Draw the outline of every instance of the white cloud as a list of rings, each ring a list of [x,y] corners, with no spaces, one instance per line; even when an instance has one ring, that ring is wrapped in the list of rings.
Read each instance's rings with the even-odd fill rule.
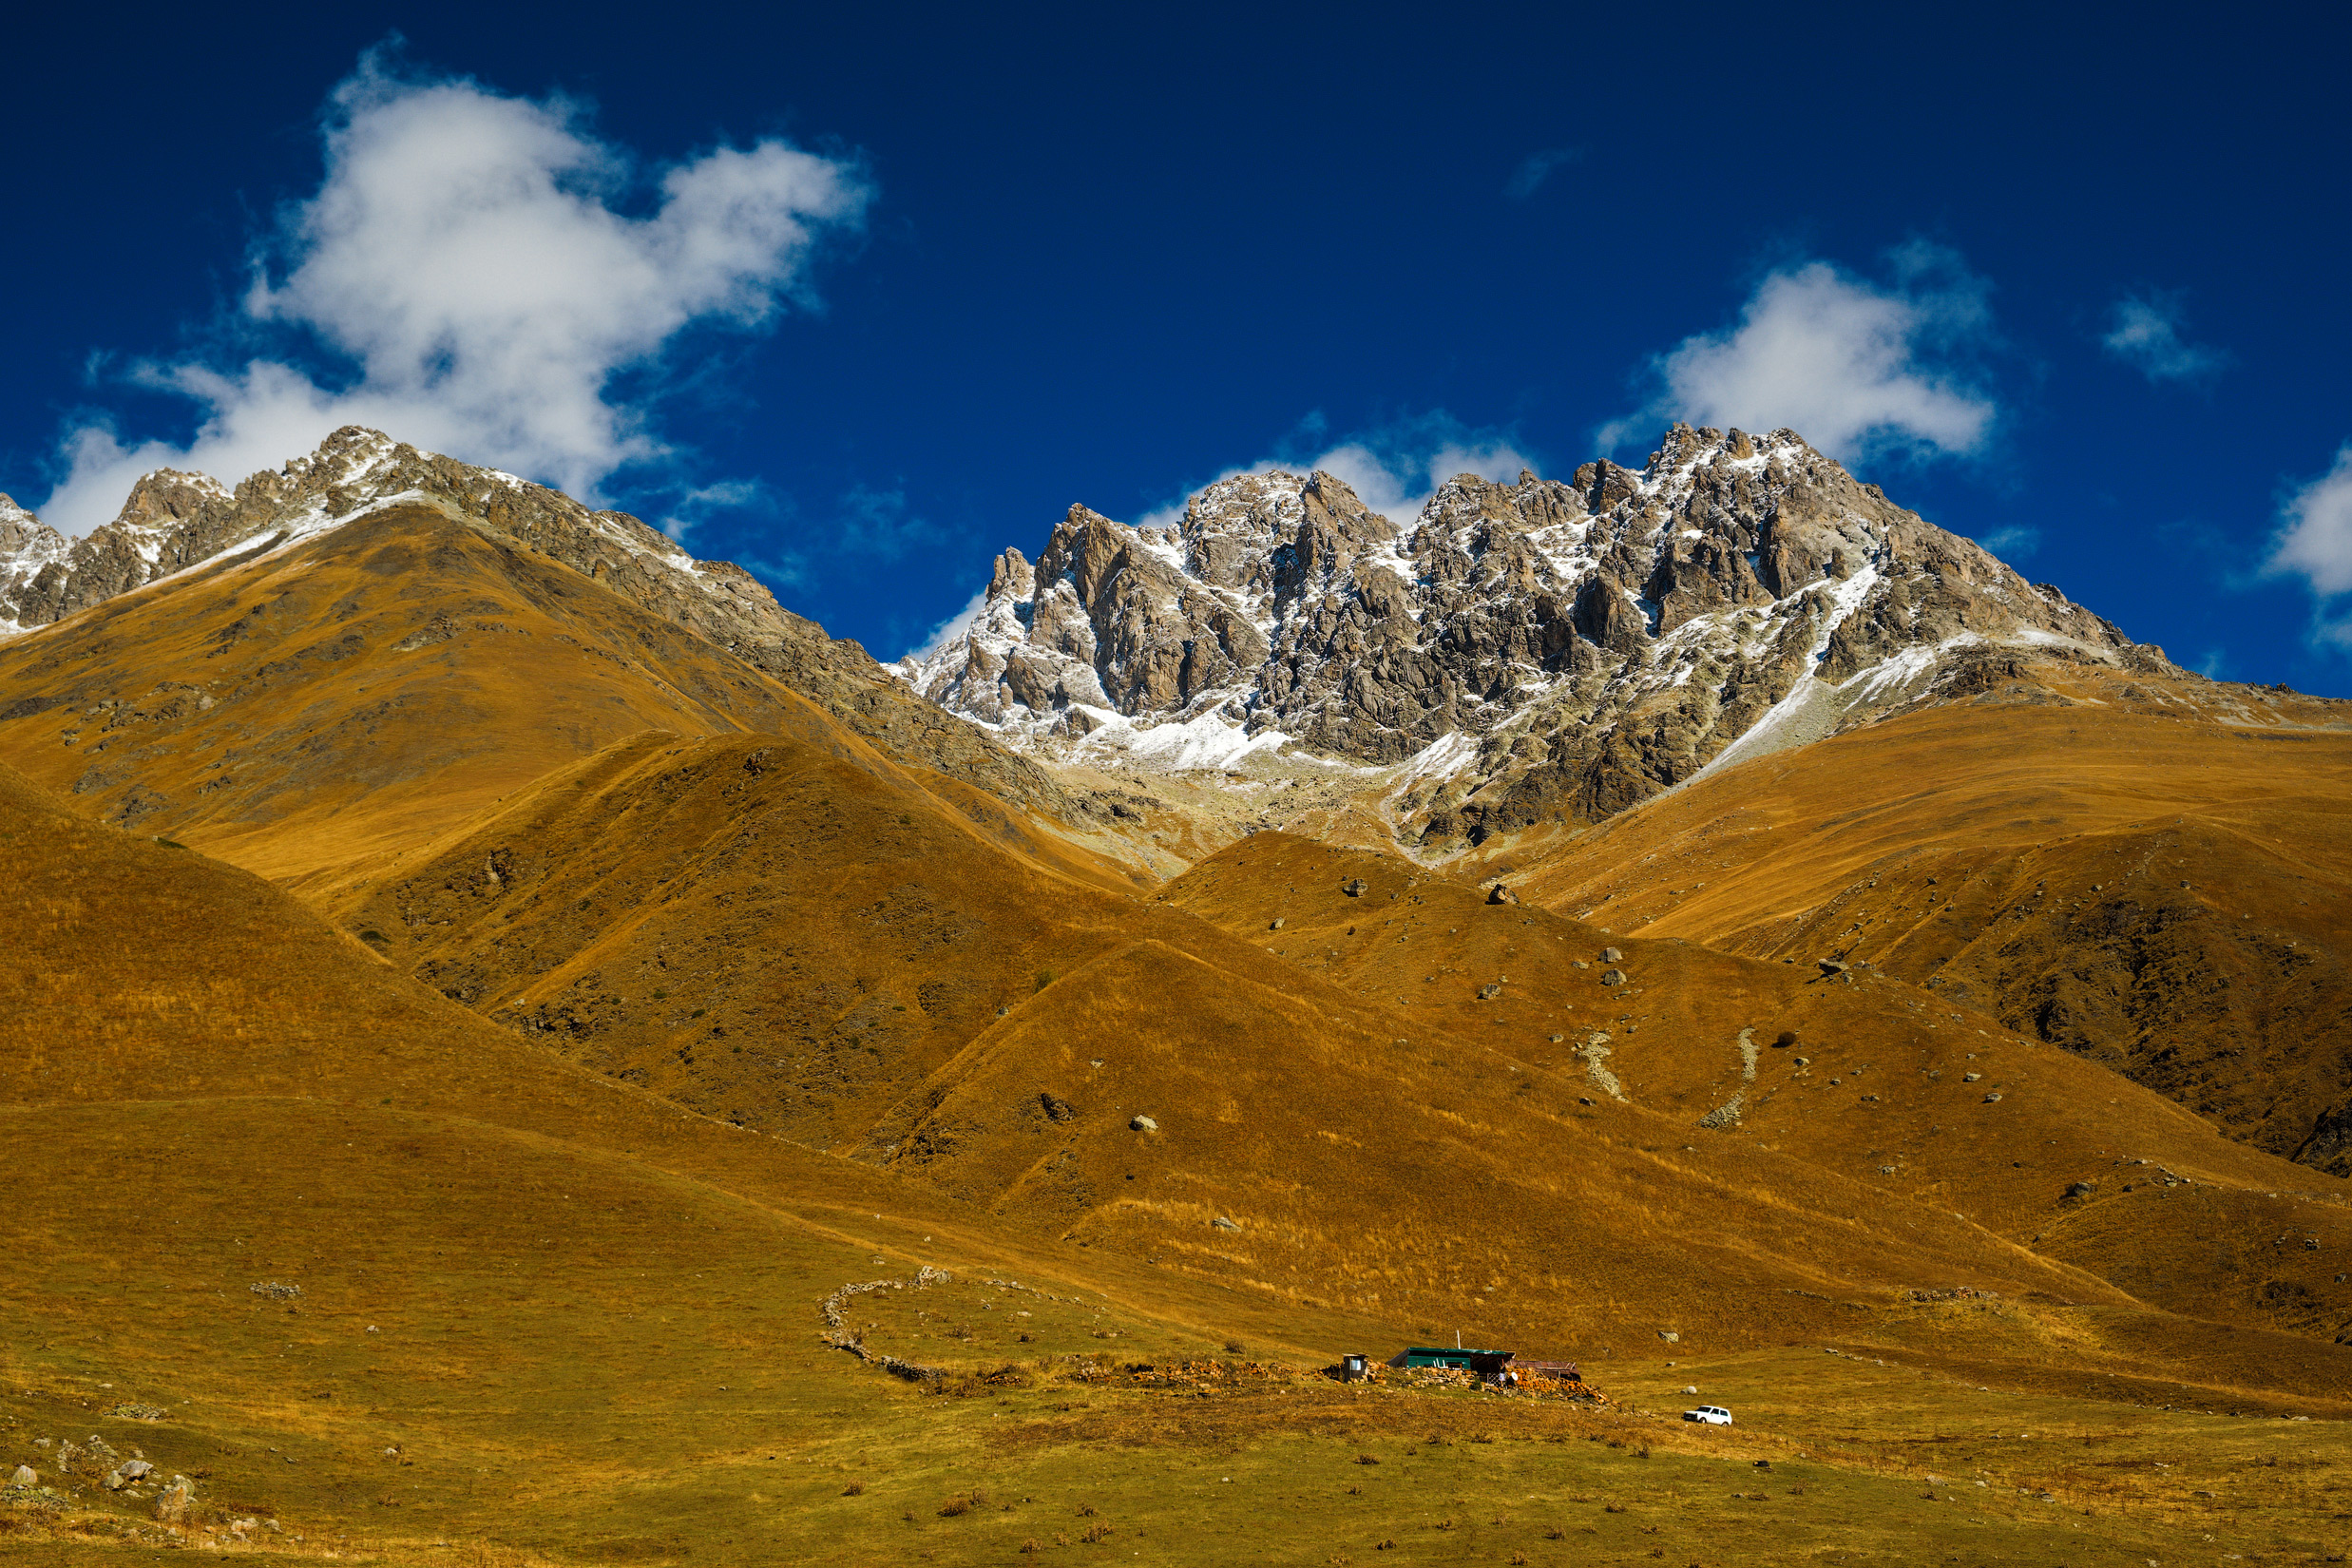
[[[1536,468],[1501,431],[1470,429],[1441,410],[1374,427],[1335,444],[1328,444],[1328,426],[1320,413],[1309,415],[1290,436],[1273,444],[1276,451],[1253,464],[1225,468],[1210,484],[1271,468],[1328,472],[1348,483],[1369,508],[1408,526],[1440,483],[1467,471],[1494,480],[1515,480],[1521,469]],[[986,607],[985,588],[930,630],[903,659],[924,660],[962,636]],[[1158,528],[1180,525],[1193,491],[1135,518],[1137,527]],[[895,492],[868,493],[870,500],[890,504],[904,502]],[[851,492],[852,510],[860,492]]]
[[[917,645],[902,656],[902,660],[919,660],[929,657],[963,636],[981,616],[986,605],[987,590],[984,588],[973,594],[964,606],[935,625]]]
[[[704,523],[712,512],[737,509],[751,505],[760,497],[760,488],[755,481],[723,481],[708,485],[682,488],[665,509],[658,526],[673,540],[682,544],[690,531]]]
[[[1894,282],[1884,288],[1820,260],[1777,270],[1765,277],[1732,329],[1692,336],[1649,364],[1660,390],[1640,411],[1603,427],[1598,438],[1610,449],[1670,420],[1760,430],[1789,427],[1820,449],[1845,460],[1886,450],[1965,455],[1982,448],[1997,414],[1996,404],[1964,375],[1959,361],[1991,337],[1986,288],[1948,251],[1916,242],[1893,253]]]
[[[2281,507],[2282,526],[2265,569],[2268,573],[2302,575],[2323,600],[2352,593],[2352,443],[2340,449],[2329,471],[2296,489]],[[2321,633],[2330,641],[2352,642],[2352,621],[2323,622]]]
[[[2037,551],[2040,542],[2040,530],[2030,526],[2011,526],[1999,529],[1976,542],[1986,550],[2002,559],[2030,556]]]
[[[1529,155],[1515,170],[1503,188],[1503,194],[1513,200],[1523,201],[1533,196],[1557,167],[1580,161],[1584,155],[1580,147],[1565,147],[1541,151]]]
[[[827,548],[834,552],[853,556],[870,563],[898,559],[922,546],[941,543],[944,536],[937,526],[911,511],[904,488],[879,489],[860,484],[852,486],[841,498],[841,518]]]
[[[2110,330],[2101,339],[2104,348],[2115,357],[2145,374],[2151,381],[2191,380],[2213,373],[2225,366],[2228,357],[2218,350],[2187,342],[2181,335],[2182,311],[2177,296],[2153,294],[2125,297],[2115,303],[2109,312]]]
[[[1275,453],[1252,465],[1227,468],[1216,475],[1217,481],[1276,468],[1298,471],[1327,471],[1348,484],[1368,507],[1402,525],[1410,525],[1441,483],[1466,471],[1498,481],[1515,480],[1520,470],[1537,467],[1513,445],[1513,437],[1501,430],[1470,429],[1441,410],[1371,428],[1330,446],[1321,442],[1326,427],[1320,415],[1310,416],[1291,437],[1275,444]],[[1182,520],[1186,501],[1177,499],[1138,519],[1138,526],[1168,526]]]
[[[400,77],[373,53],[331,97],[322,187],[289,212],[244,300],[236,335],[248,343],[274,331],[327,352],[337,370],[321,376],[296,365],[308,355],[143,365],[133,379],[192,398],[201,412],[192,443],[124,442],[109,421],[86,423],[63,443],[67,475],[42,509],[53,524],[77,534],[111,517],[136,476],[156,467],[198,468],[230,483],[308,450],[338,425],[363,423],[422,447],[520,472],[587,497],[615,470],[665,456],[642,400],[617,395],[613,378],[659,365],[664,347],[692,324],[755,331],[802,292],[810,248],[825,232],[857,224],[869,191],[853,168],[773,140],[715,150],[660,172],[648,210],[631,210],[631,193],[643,188],[634,158],[590,132],[577,105],[504,96],[471,81]]]

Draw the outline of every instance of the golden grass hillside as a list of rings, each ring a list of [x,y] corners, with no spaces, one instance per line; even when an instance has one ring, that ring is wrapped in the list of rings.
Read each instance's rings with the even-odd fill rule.
[[[2074,1565],[2170,1558],[2217,1530],[2267,1554],[2328,1549],[2327,1496],[2347,1459],[2333,1414],[2326,1350],[2306,1349],[2290,1388],[2269,1375],[2274,1336],[2170,1318],[1957,1219],[1941,1225],[1796,1163],[1663,1159],[1475,1086],[1485,1055],[1468,1044],[1396,1094],[1398,1019],[1286,955],[1177,908],[1136,908],[1138,934],[1012,1003],[906,1107],[934,1157],[850,1161],[729,1127],[581,1068],[434,994],[273,886],[193,851],[91,822],[0,771],[0,822],[16,873],[0,911],[10,986],[0,1035],[15,1072],[0,1119],[12,1184],[0,1227],[0,1458],[40,1477],[0,1501],[0,1550],[12,1563],[110,1563],[188,1546],[338,1563],[966,1563],[1118,1555],[1143,1563],[1512,1560],[1916,1561],[1922,1548]],[[1345,1390],[1314,1375],[1328,1356],[1442,1330],[1447,1310],[1480,1329],[1582,1348],[1609,1408],[1397,1386]],[[818,1341],[822,1302],[847,1282],[901,1282],[848,1299],[847,1332],[947,1377],[905,1383]],[[154,1485],[101,1486],[89,1437],[194,1482],[189,1512],[158,1520]],[[1685,1338],[1584,1347],[1607,1312],[1692,1310]],[[1955,1267],[2016,1294],[1922,1304],[1874,1283]],[[1741,1409],[1738,1429],[1705,1433],[1673,1419],[1687,1385]],[[1758,1308],[1830,1256],[1852,1285]],[[1408,1119],[1419,1139],[1394,1159],[1318,1135],[1389,1134]],[[1139,1095],[1161,1119],[1156,1148],[1116,1119]],[[1070,1173],[1114,1195],[1070,1220]],[[1235,1211],[1237,1233],[1192,1223],[1187,1203]],[[1522,1222],[1513,1201],[1567,1198]]]
[[[2066,704],[1982,701],[1929,708],[1850,734],[1711,774],[1576,837],[1500,849],[1477,869],[1504,873],[1531,900],[1621,934],[1685,938],[1752,957],[1864,962],[2156,1089],[2252,1145],[2341,1176],[2352,1171],[2352,978],[2342,960],[2352,921],[2352,739],[2342,704],[2224,687],[2175,692],[2082,671]]]
[[[892,1100],[1050,974],[1127,939],[1141,910],[1134,901],[1061,872],[1069,856],[1031,853],[1046,836],[977,801],[960,811],[942,804],[938,779],[921,779],[843,736],[827,745],[781,735],[711,739],[651,732],[551,775],[354,896],[343,923],[376,950],[444,993],[600,1071],[647,1087],[701,1112],[822,1148],[852,1149]]]
[[[1613,1269],[1659,1251],[1642,1236],[1711,1228],[1724,1235],[1599,1295],[1578,1288],[1579,1312],[1629,1334],[1706,1274],[1811,1289],[1863,1248],[1845,1209],[1869,1196],[1767,1205],[1750,1237],[1731,1215],[1749,1195],[1681,1163],[1578,1138],[1539,1182],[1522,1151],[1561,1139],[1564,1107],[1543,1099],[1491,1100],[1509,1080],[1464,1083],[1385,1007],[1300,984],[1288,963],[1165,902],[1126,899],[1053,876],[893,777],[893,771],[773,736],[700,742],[652,735],[553,777],[352,917],[359,938],[443,990],[594,1067],[738,1125],[878,1161],[971,1202],[1204,1279],[1366,1315],[1415,1316],[1497,1306],[1459,1238],[1485,1233],[1511,1254],[1510,1321],[1561,1342],[1588,1331],[1547,1306],[1570,1222],[1610,1237],[1582,1249]],[[1895,1254],[1921,1278],[1964,1267],[2027,1290],[2042,1268],[1942,1215],[1925,1225],[1951,1233]],[[1758,1317],[1751,1291],[1718,1291],[1683,1313],[1690,1329]],[[1806,1311],[1777,1287],[1770,1302],[1774,1334]],[[1157,1137],[1126,1127],[1148,1102],[1167,1118]],[[1621,1194],[1646,1189],[1658,1213],[1636,1215]],[[1824,1221],[1845,1229],[1844,1246],[1807,1236]],[[1248,1237],[1215,1226],[1248,1215]],[[1892,1290],[1892,1261],[1869,1275]]]
[[[1431,1078],[1406,1094],[1434,1109],[1478,1096],[1543,1107],[1578,1138],[1620,1142],[1781,1200],[1836,1208],[1863,1190],[1906,1214],[1964,1218],[2039,1258],[2077,1265],[2152,1307],[2240,1324],[2262,1323],[2331,1342],[2352,1329],[2352,1288],[2340,1278],[2352,1252],[2352,1219],[2335,1181],[2228,1139],[2181,1107],[2087,1061],[1883,974],[1737,958],[1679,940],[1621,938],[1387,859],[1264,833],[1210,859],[1164,895],[1365,1003],[1385,1004],[1428,1049]],[[1525,1157],[1554,1161],[1573,1143],[1514,1139]],[[1856,1223],[1878,1239],[1903,1235],[1874,1210]],[[2279,1343],[2272,1375],[2288,1380],[2301,1350]],[[1919,1289],[1980,1284],[1956,1275]]]
[[[94,814],[202,846],[278,879],[297,879],[422,836],[610,740],[655,726],[698,733],[787,729],[811,722],[810,705],[773,681],[550,560],[419,506],[389,508],[292,550],[222,563],[104,603],[44,631],[0,643],[0,747],[10,763]]]
[[[335,907],[351,889],[552,771],[649,729],[698,736],[765,732],[870,755],[839,721],[788,685],[548,555],[430,505],[394,506],[285,550],[250,552],[161,582],[0,645],[0,756],[91,816],[189,842]],[[966,784],[932,774],[939,796],[1083,877],[1127,880],[1059,824],[1041,824]]]

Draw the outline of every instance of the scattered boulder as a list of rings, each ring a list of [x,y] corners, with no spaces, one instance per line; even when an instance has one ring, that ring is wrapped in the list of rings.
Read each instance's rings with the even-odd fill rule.
[[[1270,922],[1269,929],[1280,930],[1286,923],[1284,918],[1278,917]]]
[[[1482,1002],[1490,1001],[1500,994],[1502,987],[1501,984],[1489,984],[1481,987],[1477,995],[1477,999]]]
[[[1963,1073],[1963,1082],[1969,1082],[1979,1081],[1982,1076],[1979,1072],[1971,1071]]]
[[[1700,1391],[1696,1386],[1685,1386],[1681,1391],[1684,1396],[1695,1396]]]
[[[1599,956],[1600,961],[1604,963],[1613,964],[1622,961],[1623,955],[1621,951],[1614,947],[1603,948]]]
[[[2078,1180],[2070,1184],[2065,1191],[2064,1196],[2071,1199],[2086,1198],[2095,1192],[2095,1183],[2084,1180]]]
[[[1039,1097],[1041,1107],[1049,1120],[1059,1123],[1074,1119],[1079,1113],[1071,1103],[1046,1092],[1041,1092]]]
[[[1240,1228],[1236,1222],[1227,1216],[1219,1215],[1211,1220],[1213,1227],[1221,1231],[1233,1232]]]
[[[1658,1337],[1669,1343],[1678,1343],[1679,1336],[1677,1331],[1658,1330]]]
[[[19,1464],[10,1476],[10,1483],[15,1485],[31,1486],[38,1482],[38,1475],[29,1465]]]
[[[1793,1046],[1800,1042],[1800,1036],[1794,1031],[1782,1031],[1773,1042],[1774,1048],[1785,1048]]]
[[[1983,1102],[1988,1103],[1997,1102],[2004,1099],[2000,1092],[1992,1092],[1985,1095]]]
[[[1819,960],[1819,967],[1825,975],[1835,975],[1845,973],[1848,968],[1848,965],[1842,961],[1831,959]]]
[[[1603,972],[1600,978],[1600,984],[1611,987],[1622,985],[1627,983],[1627,977],[1622,970],[1613,968]]]
[[[178,1523],[186,1520],[193,1503],[193,1484],[183,1476],[175,1475],[170,1484],[155,1500],[152,1512],[157,1520],[168,1523]]]
[[[1486,902],[1490,905],[1506,905],[1520,902],[1517,896],[1504,885],[1498,883],[1490,890]]]
[[[248,1290],[253,1293],[272,1300],[289,1300],[300,1298],[303,1294],[301,1288],[293,1284],[276,1281],[263,1281],[251,1284]]]
[[[1145,1115],[1137,1115],[1130,1119],[1129,1128],[1141,1132],[1157,1132],[1158,1124],[1155,1119]]]
[[[1354,878],[1344,885],[1342,890],[1345,895],[1352,898],[1361,897],[1367,889],[1367,885],[1362,878]]]

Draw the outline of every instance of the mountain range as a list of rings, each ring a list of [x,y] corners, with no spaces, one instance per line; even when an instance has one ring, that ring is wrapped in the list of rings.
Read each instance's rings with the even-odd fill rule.
[[[2281,1551],[2324,1537],[2323,1510],[2253,1450],[2157,1476],[2250,1412],[2352,1416],[2352,707],[2281,690],[2214,682],[1934,526],[1788,432],[1672,429],[1640,470],[1596,461],[1566,481],[1450,479],[1408,523],[1374,513],[1342,480],[1276,470],[1220,480],[1176,519],[1126,525],[1074,507],[1035,561],[1007,548],[968,626],[922,656],[882,664],[635,518],[353,428],[234,487],[163,470],[141,480],[116,521],[71,543],[0,497],[0,834],[14,875],[0,1013],[17,1064],[2,1111],[21,1192],[0,1223],[7,1463],[34,1468],[23,1538],[59,1559],[176,1539],[440,1560],[859,1560],[912,1549],[954,1561],[1056,1551],[1113,1515],[1169,1560],[1229,1560],[1194,1524],[1221,1491],[1286,1561],[1367,1549],[1454,1558],[1408,1483],[1429,1464],[1522,1560],[1592,1511],[1612,1550],[1648,1556],[1630,1531],[1750,1532],[1755,1560],[1811,1560],[1834,1515],[1899,1556],[1918,1522],[1923,1424],[1935,1471],[2017,1477],[1946,1501],[1956,1539],[2143,1556],[2223,1510]],[[1546,1402],[1321,1377],[1339,1351],[1449,1335],[1579,1362],[1592,1397]],[[33,1437],[140,1440],[191,1487],[77,1485]],[[1719,1497],[1769,1465],[1830,1498],[1721,1518]],[[1705,1391],[1756,1413],[1715,1439],[1671,1419]],[[2155,1480],[2085,1469],[2084,1444]],[[2315,1463],[2337,1462],[2318,1425],[2294,1428]]]

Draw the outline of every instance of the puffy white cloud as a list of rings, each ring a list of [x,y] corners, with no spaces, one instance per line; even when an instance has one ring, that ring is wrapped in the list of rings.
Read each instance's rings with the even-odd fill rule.
[[[228,364],[205,358],[138,367],[132,378],[194,399],[201,416],[191,443],[124,442],[107,420],[89,421],[65,440],[66,478],[42,509],[52,523],[77,534],[111,516],[138,474],[157,467],[197,468],[230,482],[305,451],[339,424],[367,423],[420,446],[523,473],[586,496],[618,468],[664,457],[640,385],[681,330],[697,324],[751,332],[770,322],[803,291],[810,249],[825,233],[859,222],[869,189],[854,168],[773,140],[717,149],[661,171],[648,187],[634,157],[590,131],[577,104],[505,96],[471,81],[401,76],[372,53],[332,97],[325,133],[325,179],[315,196],[292,208],[262,253],[232,337],[249,345],[277,333],[286,353]],[[615,378],[626,374],[640,395],[617,393]]]
[[[2328,472],[2298,488],[2281,507],[2281,527],[2265,570],[2271,574],[2301,575],[2323,600],[2352,593],[2352,443],[2339,451]],[[2321,634],[2332,641],[2352,642],[2352,620],[2322,623]]]
[[[2152,381],[2198,379],[2217,372],[2227,364],[2228,356],[2217,349],[2188,343],[2180,334],[2184,316],[2177,296],[2151,294],[2127,296],[2110,308],[2109,329],[2100,341],[2112,355],[2137,370]]]
[[[1291,436],[1276,444],[1273,454],[1251,465],[1226,468],[1215,477],[1220,480],[1277,468],[1297,471],[1327,471],[1348,484],[1368,507],[1402,525],[1409,525],[1441,483],[1464,472],[1508,481],[1537,465],[1519,450],[1506,431],[1472,429],[1441,410],[1376,426],[1329,445],[1322,416],[1310,416]],[[1139,526],[1165,526],[1182,521],[1185,502],[1173,501],[1137,520]]]
[[[1731,329],[1692,336],[1649,363],[1657,392],[1640,411],[1603,427],[1598,437],[1611,449],[1670,420],[1760,430],[1790,427],[1820,449],[1845,460],[1888,450],[1963,455],[1980,450],[1998,415],[1995,403],[1964,374],[1963,360],[1992,336],[1986,287],[1948,250],[1914,243],[1893,253],[1894,281],[1884,288],[1818,259],[1776,270],[1766,276]]]

